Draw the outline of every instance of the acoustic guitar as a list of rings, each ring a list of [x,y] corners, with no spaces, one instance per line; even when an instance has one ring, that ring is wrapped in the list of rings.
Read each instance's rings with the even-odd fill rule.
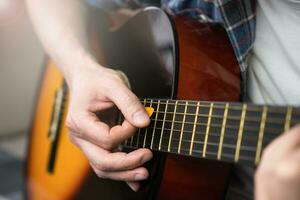
[[[65,123],[68,101],[68,91],[62,76],[53,62],[49,61],[46,67],[40,90],[29,143],[26,173],[26,190],[27,198],[32,200],[69,199],[178,199],[223,199],[231,171],[232,162],[253,166],[258,165],[263,150],[272,140],[298,122],[300,118],[299,108],[249,104],[240,102],[240,71],[230,42],[225,31],[221,25],[192,20],[182,16],[172,16],[157,8],[147,8],[139,12],[121,26],[112,30],[107,22],[98,22],[98,33],[101,61],[106,66],[115,66],[127,76],[133,92],[139,96],[144,106],[154,109],[149,127],[140,130],[132,137],[127,139],[122,145],[124,152],[143,147],[154,150],[154,159],[147,166],[151,175],[139,192],[133,192],[125,183],[121,182],[101,179],[95,176],[84,155],[69,141]]]

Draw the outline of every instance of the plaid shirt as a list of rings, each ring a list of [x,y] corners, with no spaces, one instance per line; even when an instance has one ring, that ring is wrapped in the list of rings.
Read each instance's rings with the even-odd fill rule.
[[[184,14],[199,20],[205,20],[205,21],[222,23],[228,34],[230,40],[234,49],[235,54],[240,66],[241,71],[241,75],[244,81],[243,88],[245,89],[246,72],[248,64],[247,60],[248,56],[252,49],[255,38],[255,8],[256,0],[112,0],[116,4],[112,5],[111,0],[87,0],[90,4],[101,7],[108,7],[112,8],[112,6],[149,6],[151,5],[160,6],[168,9],[175,14]]]

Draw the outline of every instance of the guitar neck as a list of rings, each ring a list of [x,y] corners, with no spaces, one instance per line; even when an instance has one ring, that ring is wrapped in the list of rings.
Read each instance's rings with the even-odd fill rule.
[[[137,134],[127,140],[124,145],[131,148],[148,148],[155,150],[189,156],[232,162],[240,162],[250,165],[254,165],[259,163],[262,151],[273,139],[300,121],[300,112],[299,108],[291,107],[272,106],[241,103],[211,102],[203,101],[172,100],[158,99],[145,99],[141,101],[145,107],[154,107],[154,112],[151,118],[151,124],[146,128],[138,130]]]

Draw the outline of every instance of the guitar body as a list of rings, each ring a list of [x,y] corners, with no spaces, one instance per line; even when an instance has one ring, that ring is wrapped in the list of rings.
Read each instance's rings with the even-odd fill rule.
[[[240,71],[232,48],[225,32],[222,27],[218,25],[204,24],[181,17],[169,17],[159,9],[146,9],[138,14],[117,30],[112,32],[100,27],[100,43],[102,58],[102,62],[109,66],[115,66],[127,75],[132,89],[139,97],[180,99],[214,101],[240,101]],[[149,166],[151,177],[144,185],[141,191],[134,193],[122,182],[103,180],[94,175],[84,155],[69,141],[67,130],[64,123],[67,112],[67,94],[63,105],[60,117],[61,122],[57,126],[58,134],[54,144],[49,137],[49,128],[53,120],[53,104],[55,104],[55,94],[63,84],[63,78],[54,64],[50,61],[46,68],[38,100],[29,143],[26,173],[26,190],[28,199],[149,199],[222,199],[226,190],[230,173],[230,165],[225,163],[163,153],[155,152],[155,158]],[[50,156],[53,150],[55,156]]]

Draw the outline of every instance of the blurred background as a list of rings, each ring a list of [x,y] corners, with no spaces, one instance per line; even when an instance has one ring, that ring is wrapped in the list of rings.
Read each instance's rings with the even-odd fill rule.
[[[0,0],[0,200],[9,199],[23,199],[22,193],[23,191],[23,175],[22,177],[26,148],[26,142],[35,105],[34,104],[46,57],[38,40],[33,30],[25,5],[24,0]]]

